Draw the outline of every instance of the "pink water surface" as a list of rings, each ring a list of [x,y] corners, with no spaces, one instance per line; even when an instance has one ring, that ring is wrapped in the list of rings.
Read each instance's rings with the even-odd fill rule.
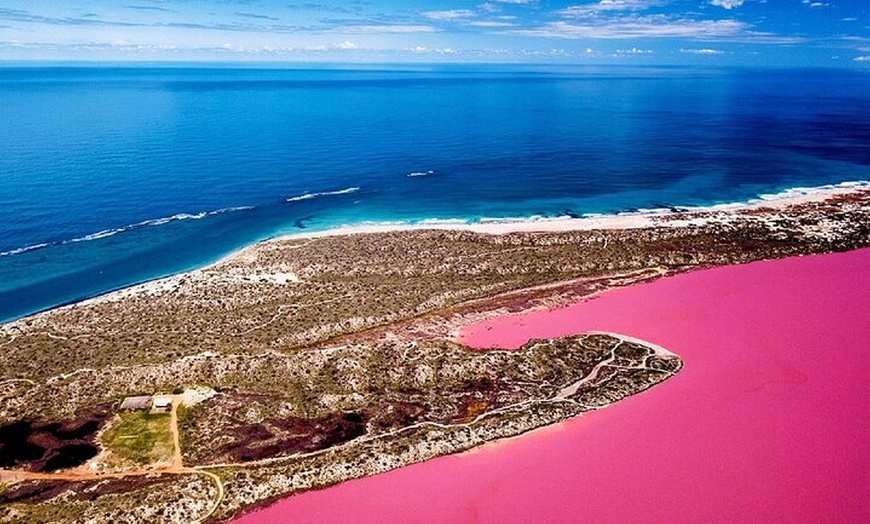
[[[531,337],[552,337],[592,330],[614,331],[659,344],[682,356],[686,366],[675,378],[612,406],[514,439],[492,443],[468,453],[442,458],[323,490],[294,496],[238,520],[237,524],[276,523],[535,523],[647,522],[652,523],[870,523],[870,405],[866,391],[870,372],[870,248],[843,254],[803,257],[695,272],[609,292],[599,298],[562,309],[501,317],[468,328],[462,341],[476,347],[517,347]]]

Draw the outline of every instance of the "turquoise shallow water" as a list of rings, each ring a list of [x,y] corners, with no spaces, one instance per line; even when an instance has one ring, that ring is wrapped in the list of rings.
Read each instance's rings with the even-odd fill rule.
[[[367,66],[340,68],[225,68],[190,65],[0,68],[0,321],[142,281],[206,264],[243,245],[278,234],[317,230],[359,222],[575,215],[738,201],[796,186],[811,186],[870,179],[870,90],[866,71],[482,66]]]

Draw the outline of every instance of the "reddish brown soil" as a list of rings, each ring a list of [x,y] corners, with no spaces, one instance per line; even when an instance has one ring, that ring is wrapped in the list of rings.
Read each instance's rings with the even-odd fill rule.
[[[0,494],[0,504],[13,503],[37,503],[49,500],[68,490],[73,499],[93,501],[104,495],[129,491],[146,486],[151,486],[171,481],[172,476],[162,476],[158,478],[138,476],[123,478],[112,478],[110,482],[95,480],[80,481],[54,480],[26,481],[16,484]]]
[[[237,426],[230,430],[237,436],[237,441],[224,447],[219,454],[228,456],[239,462],[248,462],[282,454],[302,453],[320,450],[352,440],[365,434],[368,416],[356,413],[341,413],[318,419],[291,418],[266,421],[260,424]]]

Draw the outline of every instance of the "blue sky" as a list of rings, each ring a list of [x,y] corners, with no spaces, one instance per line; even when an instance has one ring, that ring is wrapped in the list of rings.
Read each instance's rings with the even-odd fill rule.
[[[149,60],[410,62],[542,62],[671,64],[804,65],[870,68],[870,0],[584,0],[562,1],[534,0],[428,0],[415,2],[388,0],[325,2],[250,0],[0,0],[0,60]]]

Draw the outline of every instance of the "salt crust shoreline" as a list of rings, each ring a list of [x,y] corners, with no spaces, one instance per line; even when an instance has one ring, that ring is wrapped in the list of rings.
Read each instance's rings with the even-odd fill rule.
[[[732,213],[764,209],[779,210],[796,205],[823,201],[870,188],[870,181],[859,180],[808,188],[791,188],[779,193],[763,195],[745,202],[697,207],[649,210],[608,215],[597,215],[578,218],[566,217],[534,217],[510,219],[485,219],[481,222],[468,222],[453,220],[430,220],[419,223],[364,223],[308,233],[292,233],[256,242],[232,252],[212,263],[196,269],[127,286],[69,304],[51,308],[21,318],[37,317],[50,311],[82,304],[119,300],[132,295],[158,294],[175,288],[181,279],[188,275],[206,272],[219,265],[231,260],[251,255],[259,246],[272,243],[340,236],[434,230],[447,231],[465,231],[484,234],[501,235],[512,233],[555,233],[577,231],[635,229],[658,227],[685,227],[702,225],[713,220],[719,220]],[[264,279],[295,281],[295,275],[261,275]],[[19,322],[20,318],[0,325],[0,330]]]

